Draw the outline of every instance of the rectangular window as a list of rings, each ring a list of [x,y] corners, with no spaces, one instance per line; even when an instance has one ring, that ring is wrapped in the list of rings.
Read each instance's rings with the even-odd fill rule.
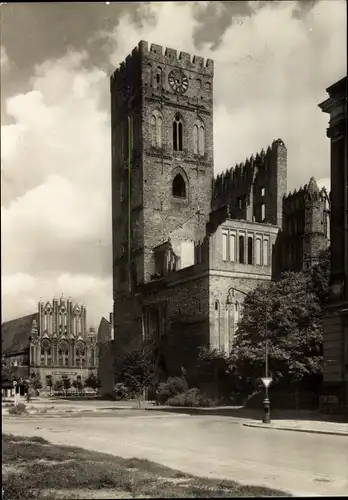
[[[253,264],[253,237],[249,236],[248,237],[248,264],[251,265]]]
[[[240,197],[238,197],[236,201],[237,201],[237,207],[241,209],[242,207],[242,198]]]
[[[245,239],[243,235],[239,236],[239,263],[244,264],[245,262],[245,250],[244,246],[245,244]]]
[[[261,239],[259,238],[257,238],[255,244],[255,264],[257,265],[261,265],[261,253],[262,249],[261,248]]]
[[[228,259],[228,231],[223,231],[222,234],[222,259],[223,261],[227,261]]]
[[[231,262],[235,262],[236,260],[236,238],[235,234],[230,234],[230,260]]]
[[[263,264],[264,266],[268,266],[269,264],[269,244],[268,240],[264,239],[263,242]]]
[[[261,195],[262,197],[265,196],[265,188],[263,187],[262,186],[260,192],[261,190]]]

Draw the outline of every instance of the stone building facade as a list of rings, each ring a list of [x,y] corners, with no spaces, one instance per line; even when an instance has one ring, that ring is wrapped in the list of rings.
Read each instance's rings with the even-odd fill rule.
[[[331,295],[324,319],[324,358],[323,381],[323,393],[321,397],[321,407],[324,412],[331,412],[348,413],[348,221],[348,176],[347,153],[347,76],[327,88],[328,99],[319,105],[322,111],[330,115],[330,120],[326,135],[330,139],[331,155],[331,239],[331,278],[330,287]]]
[[[329,210],[314,179],[298,194],[287,195],[287,151],[284,142],[280,139],[243,163],[214,178],[213,152],[213,61],[181,52],[142,41],[111,76],[113,269],[114,321],[114,353],[117,359],[148,335],[156,338],[160,347],[159,364],[165,375],[179,373],[182,366],[189,371],[200,344],[227,350],[232,346],[245,295],[259,284],[275,279],[284,268],[306,267],[305,262],[314,262],[318,252],[327,247],[327,219]],[[301,227],[295,252],[299,259],[282,260],[293,226],[289,223],[296,215]]]
[[[92,371],[96,373],[98,360],[97,343],[97,336],[93,328],[87,331],[87,313],[86,306],[72,303],[71,297],[65,300],[62,296],[59,301],[56,297],[52,302],[44,302],[40,300],[38,304],[38,313],[6,322],[2,326],[3,353],[9,365],[27,367],[28,375],[37,374],[40,378],[44,389],[61,377],[69,377],[71,381],[80,377],[84,381]]]

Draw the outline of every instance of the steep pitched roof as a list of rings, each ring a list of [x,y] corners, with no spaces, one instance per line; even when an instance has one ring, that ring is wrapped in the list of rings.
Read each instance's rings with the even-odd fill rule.
[[[38,322],[38,313],[28,315],[5,322],[1,326],[2,355],[8,356],[13,354],[20,353],[28,349],[29,345],[29,338],[31,333],[32,323],[34,319]]]
[[[111,340],[111,325],[109,321],[104,317],[102,317],[101,321],[98,328],[98,339],[99,343],[107,342],[107,341]]]

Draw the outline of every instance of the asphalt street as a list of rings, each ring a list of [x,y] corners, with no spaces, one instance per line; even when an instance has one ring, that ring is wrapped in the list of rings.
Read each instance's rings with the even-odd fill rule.
[[[3,417],[3,432],[27,436],[37,435],[57,444],[68,444],[127,458],[134,457],[148,459],[185,472],[205,477],[213,477],[234,480],[248,484],[264,485],[286,491],[295,495],[348,495],[348,437],[312,434],[244,427],[235,420],[228,417],[175,415],[171,414],[137,412],[125,410],[111,413],[107,415],[99,414],[86,416],[80,415],[73,418],[59,416]]]

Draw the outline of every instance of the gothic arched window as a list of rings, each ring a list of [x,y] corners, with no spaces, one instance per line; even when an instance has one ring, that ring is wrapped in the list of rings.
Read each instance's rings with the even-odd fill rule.
[[[195,124],[193,128],[193,148],[194,154],[198,154],[198,126]]]
[[[183,123],[181,118],[180,115],[176,115],[174,120],[173,123],[173,149],[176,151],[183,151]]]
[[[159,111],[157,110],[156,109],[151,117],[151,146],[154,147],[160,148],[162,147],[163,137],[163,119]]]
[[[76,345],[75,352],[75,364],[78,366],[84,366],[86,362],[86,347],[84,343],[80,342]]]
[[[162,143],[163,125],[163,120],[161,116],[160,115],[157,117],[156,126],[156,143],[158,148],[162,147]]]
[[[202,156],[204,155],[205,149],[205,132],[204,127],[202,122],[199,126],[199,133],[198,150],[198,154]]]
[[[203,156],[205,151],[205,132],[203,122],[199,119],[195,124],[193,128],[193,150],[194,154],[198,155]]]
[[[174,179],[172,188],[173,196],[177,198],[186,198],[186,185],[183,177],[181,174],[177,174]]]
[[[58,353],[59,365],[62,366],[66,366],[68,365],[69,351],[69,346],[67,342],[62,342],[59,344]]]
[[[153,115],[151,117],[151,146],[156,147],[156,117],[157,116]]]

